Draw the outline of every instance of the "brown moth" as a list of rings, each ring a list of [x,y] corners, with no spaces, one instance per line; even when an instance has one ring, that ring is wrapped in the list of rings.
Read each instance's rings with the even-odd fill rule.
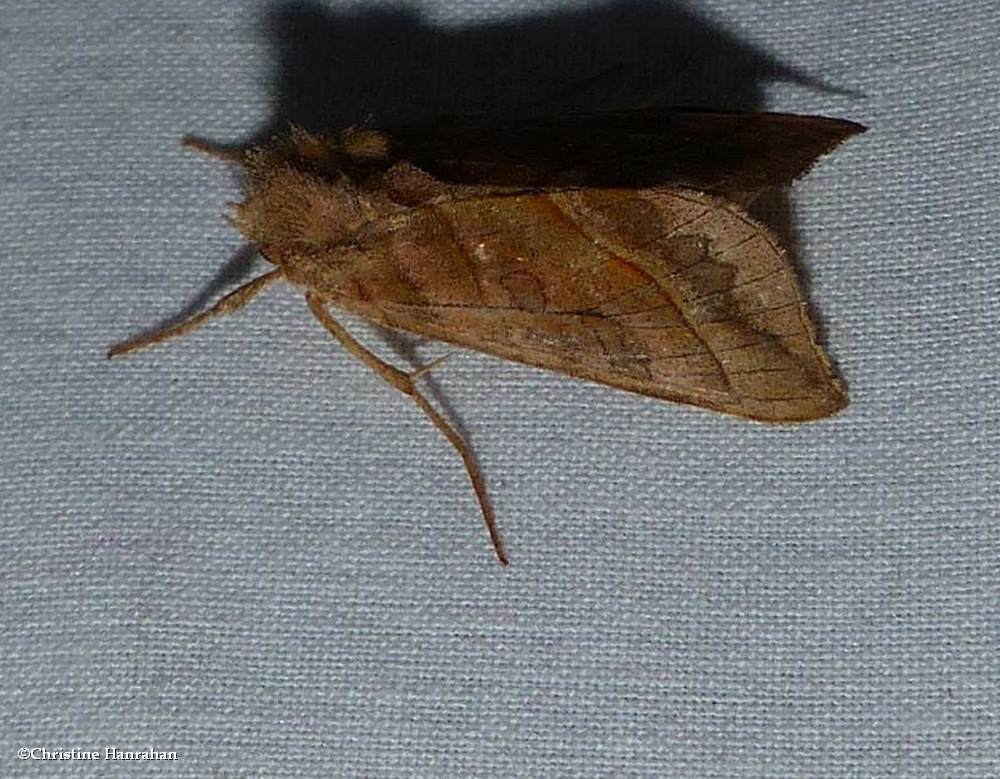
[[[408,374],[372,354],[329,314],[328,306],[345,310],[381,325],[634,392],[768,422],[802,422],[827,416],[846,406],[846,394],[819,344],[793,269],[774,235],[743,209],[761,190],[790,182],[845,139],[865,129],[850,121],[808,116],[641,110],[492,125],[462,122],[388,132],[354,127],[322,138],[297,128],[265,145],[232,151],[189,139],[188,145],[243,166],[246,195],[229,216],[233,225],[276,267],[179,325],[120,344],[108,352],[116,356],[186,333],[215,317],[239,309],[270,284],[283,279],[301,289],[315,318],[352,354],[419,406],[462,456],[499,561],[508,563],[479,471],[465,442],[417,389],[416,378],[437,363]]]

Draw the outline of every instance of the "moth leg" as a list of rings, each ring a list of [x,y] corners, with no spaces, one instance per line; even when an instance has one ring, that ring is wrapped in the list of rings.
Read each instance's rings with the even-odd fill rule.
[[[186,136],[180,141],[183,146],[229,163],[246,164],[247,158],[245,149],[212,143],[204,139],[192,136]]]
[[[354,356],[395,388],[412,399],[457,451],[463,461],[477,498],[497,558],[501,564],[507,565],[509,560],[497,527],[494,513],[487,496],[484,481],[470,449],[464,440],[419,391],[415,385],[412,376],[383,361],[360,343],[341,325],[331,317],[321,298],[312,293],[306,293],[306,300],[312,312],[319,322]]]
[[[412,380],[416,380],[429,373],[434,370],[444,362],[454,355],[452,351],[434,359],[430,362],[416,369],[409,374],[409,376]]]
[[[107,354],[109,358],[132,352],[192,331],[217,317],[237,311],[248,303],[269,285],[283,278],[282,270],[277,269],[260,276],[223,297],[212,308],[193,316],[177,325],[131,339],[110,348]]]

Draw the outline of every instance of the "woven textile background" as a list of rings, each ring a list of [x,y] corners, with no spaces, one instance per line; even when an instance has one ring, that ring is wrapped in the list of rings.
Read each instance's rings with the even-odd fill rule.
[[[412,6],[137,0],[0,2],[0,380],[0,530],[4,539],[0,617],[0,776],[285,776],[1000,777],[1000,520],[998,516],[1000,239],[1000,8],[994,0],[848,2],[546,3],[529,0],[440,0]],[[113,342],[198,309],[262,269],[219,215],[239,191],[232,171],[178,147],[185,132],[221,141],[251,140],[291,119],[309,126],[416,121],[446,112],[624,105],[655,97],[676,104],[818,113],[855,119],[873,128],[821,163],[768,213],[794,248],[831,353],[848,383],[852,405],[833,419],[792,429],[755,425],[461,352],[435,373],[430,389],[475,445],[513,562],[507,571],[494,563],[461,463],[417,410],[332,343],[290,287],[271,289],[243,313],[158,349],[109,363],[102,353]],[[175,762],[18,759],[18,748],[100,750],[175,750]],[[436,344],[407,345],[347,318],[360,337],[398,365],[418,364],[447,350]]]

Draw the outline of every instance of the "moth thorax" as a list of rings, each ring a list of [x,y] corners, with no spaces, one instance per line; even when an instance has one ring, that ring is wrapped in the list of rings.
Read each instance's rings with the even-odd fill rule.
[[[245,200],[235,206],[234,224],[248,239],[260,246],[271,246],[279,249],[292,248],[296,246],[314,247],[339,243],[359,228],[364,223],[364,214],[352,185],[345,177],[333,179],[287,165],[263,172],[251,180]]]

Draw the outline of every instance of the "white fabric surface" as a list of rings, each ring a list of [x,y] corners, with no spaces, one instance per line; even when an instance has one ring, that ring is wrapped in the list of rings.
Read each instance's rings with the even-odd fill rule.
[[[997,332],[1000,310],[998,151],[1000,9],[994,0],[710,2],[692,6],[445,0],[420,6],[277,6],[197,0],[3,3],[0,9],[0,233],[3,237],[0,448],[4,586],[0,630],[0,776],[292,776],[995,777],[1000,775],[1000,557]],[[828,345],[849,385],[852,406],[830,421],[790,429],[760,426],[463,353],[436,374],[437,393],[475,444],[512,558],[508,571],[494,564],[467,480],[453,452],[414,407],[335,347],[290,288],[272,289],[246,311],[170,345],[117,362],[102,359],[106,346],[209,301],[251,273],[231,259],[240,242],[218,214],[238,194],[232,173],[177,146],[188,131],[221,141],[247,139],[286,118],[308,123],[421,119],[446,110],[507,110],[537,102],[625,103],[657,89],[686,104],[820,113],[863,121],[873,129],[832,155],[796,186],[789,226]],[[19,761],[17,748],[104,749],[176,750],[176,762]],[[839,90],[765,78],[782,64]],[[373,328],[350,322],[370,344],[405,365]],[[575,95],[570,86],[612,69]],[[422,344],[420,360],[445,350]]]

